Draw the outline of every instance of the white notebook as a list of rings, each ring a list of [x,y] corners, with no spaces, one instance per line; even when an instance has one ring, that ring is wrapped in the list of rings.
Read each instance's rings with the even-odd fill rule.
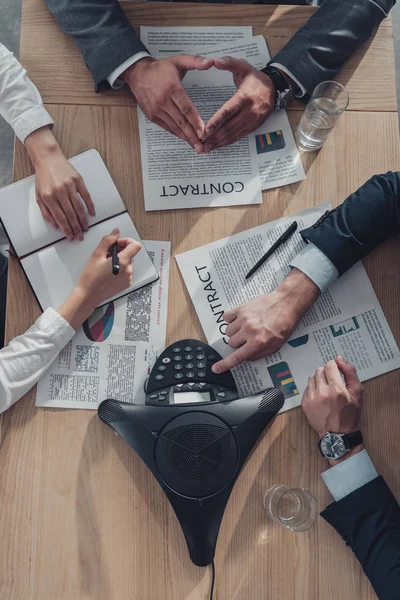
[[[84,241],[68,241],[60,229],[55,230],[43,219],[35,197],[35,179],[33,175],[0,190],[0,219],[42,310],[51,306],[55,308],[62,304],[74,288],[85,264],[103,236],[109,233],[116,227],[120,229],[120,237],[129,237],[141,242],[139,235],[127,211],[116,187],[100,155],[96,150],[92,149],[70,159],[71,163],[82,176],[95,204],[96,215],[92,217],[87,214],[89,229],[84,235]],[[134,259],[132,286],[119,295],[106,300],[103,304],[153,282],[158,279],[158,274],[143,246]]]

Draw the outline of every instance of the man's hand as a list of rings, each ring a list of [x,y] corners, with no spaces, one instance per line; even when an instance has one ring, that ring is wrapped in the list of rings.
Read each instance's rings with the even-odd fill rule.
[[[220,59],[214,59],[214,66],[218,69],[232,72],[237,91],[213,116],[206,125],[206,138],[204,150],[206,152],[232,144],[257,129],[267,118],[273,110],[275,101],[275,86],[268,76],[251,65],[247,61],[226,56]]]
[[[298,323],[320,294],[320,290],[304,273],[297,269],[293,269],[281,286],[270,294],[258,297],[248,303],[225,312],[224,319],[229,324],[226,330],[230,346],[237,349],[231,355],[215,364],[212,369],[214,373],[222,373],[240,364],[247,359],[255,360],[277,352],[290,336]]]
[[[121,76],[129,86],[139,105],[148,119],[185,141],[193,147],[198,154],[203,152],[203,139],[205,135],[205,128],[204,123],[199,114],[182,85],[181,81],[189,70],[206,70],[213,66],[213,58],[208,59],[198,56],[181,55],[179,56],[156,60],[150,57],[141,59],[125,71]]]
[[[95,210],[91,197],[81,176],[67,160],[49,127],[45,126],[35,131],[26,138],[25,144],[35,169],[36,177],[35,181],[37,202],[44,219],[56,229],[60,227],[65,236],[70,240],[76,239],[82,241],[84,232],[88,231],[88,223],[82,199],[86,205],[88,211],[91,216],[95,216]]]
[[[302,408],[311,426],[321,439],[329,431],[339,433],[351,433],[357,430],[360,417],[363,392],[362,385],[357,375],[355,368],[342,357],[338,356],[335,361],[330,361],[322,368],[317,369],[316,373],[309,378],[308,385],[302,399]],[[358,446],[350,453],[346,454],[346,458],[353,454],[362,450],[362,446]],[[334,465],[338,461],[329,461]]]

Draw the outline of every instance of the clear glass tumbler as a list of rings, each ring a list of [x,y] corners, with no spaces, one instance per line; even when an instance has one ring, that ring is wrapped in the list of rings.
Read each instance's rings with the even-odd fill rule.
[[[293,488],[287,485],[277,484],[268,490],[264,497],[264,508],[271,519],[279,523],[284,527],[294,532],[303,532],[309,529],[316,521],[318,514],[318,508],[316,500],[310,492],[304,489]]]
[[[312,151],[321,148],[339,117],[347,108],[349,101],[349,95],[344,86],[337,82],[333,81],[327,81],[319,84],[315,89],[305,109],[295,134],[298,145],[305,150]]]

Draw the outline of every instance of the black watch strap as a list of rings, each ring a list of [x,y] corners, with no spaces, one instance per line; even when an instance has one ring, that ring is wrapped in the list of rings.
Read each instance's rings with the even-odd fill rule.
[[[277,69],[269,65],[267,65],[262,71],[274,82],[275,87],[278,91],[282,91],[291,87],[290,85],[282,75]]]
[[[264,73],[271,79],[276,89],[275,104],[275,109],[282,109],[286,107],[288,103],[292,100],[294,96],[294,92],[292,87],[290,84],[277,69],[272,66],[268,65],[264,69],[260,70]]]
[[[344,438],[348,449],[351,449],[363,443],[363,439],[362,432],[359,430],[346,435],[345,433]]]

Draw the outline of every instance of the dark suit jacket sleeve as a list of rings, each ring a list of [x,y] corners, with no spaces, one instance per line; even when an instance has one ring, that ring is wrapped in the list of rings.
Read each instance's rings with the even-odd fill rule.
[[[330,505],[321,515],[327,522],[331,524],[351,547],[361,564],[365,573],[373,586],[380,600],[398,600],[400,596],[400,507],[383,479],[378,477],[337,502]]]
[[[127,19],[117,0],[46,0],[46,4],[57,20],[61,28],[65,33],[73,36],[95,81],[96,91],[104,87],[109,87],[106,78],[112,71],[136,53],[147,50],[141,42]]]
[[[361,43],[369,39],[395,3],[395,0],[324,0],[322,5],[302,28],[297,32],[280,52],[272,58],[272,62],[278,62],[287,68],[307,90],[310,95],[313,90],[320,82],[334,79],[348,57],[352,55]]]
[[[301,234],[305,240],[314,244],[327,256],[336,267],[340,275],[350,268],[354,263],[361,259],[391,235],[400,232],[400,173],[389,172],[385,175],[377,175],[373,177],[355,192],[348,197],[338,208],[328,212],[312,226],[302,231]]]

